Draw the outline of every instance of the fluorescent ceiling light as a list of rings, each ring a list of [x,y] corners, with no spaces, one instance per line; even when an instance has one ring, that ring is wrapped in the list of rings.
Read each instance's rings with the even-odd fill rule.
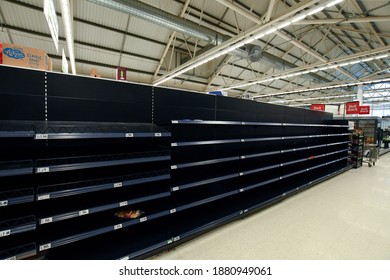
[[[71,18],[70,13],[69,0],[61,0],[61,13],[63,20],[65,30],[67,46],[71,65],[72,72],[75,76],[76,72],[75,60],[74,51],[74,47],[72,29]]]
[[[294,23],[299,21],[305,18],[306,18],[307,15],[305,14],[302,15],[297,17],[291,20],[291,23]]]
[[[279,28],[275,27],[273,28],[272,28],[266,31],[264,34],[267,35],[274,32]]]
[[[278,25],[278,29],[281,29],[290,25],[291,25],[291,23],[293,22],[289,21],[287,22],[286,22],[282,24],[279,26]]]
[[[388,54],[384,54],[386,55],[382,55],[375,57],[375,59],[379,59],[388,57],[390,55]]]
[[[325,6],[327,8],[331,6],[335,5],[343,1],[344,0],[336,0],[330,3]]]
[[[365,62],[370,61],[375,59],[371,57],[372,58],[366,58],[361,60],[361,62]]]

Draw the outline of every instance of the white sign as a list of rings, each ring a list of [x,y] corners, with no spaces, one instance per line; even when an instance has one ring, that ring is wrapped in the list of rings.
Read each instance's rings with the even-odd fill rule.
[[[52,38],[56,48],[58,54],[59,31],[58,24],[58,23],[55,9],[53,0],[44,0],[44,12],[50,31]]]
[[[62,72],[67,74],[69,73],[68,68],[69,70],[68,62],[63,48],[62,51]]]

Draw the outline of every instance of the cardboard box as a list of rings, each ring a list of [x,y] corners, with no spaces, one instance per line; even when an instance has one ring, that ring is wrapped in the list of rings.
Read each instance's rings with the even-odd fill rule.
[[[53,63],[52,58],[49,57],[48,70],[49,71],[53,71]]]
[[[2,55],[2,44],[0,41],[0,64],[4,63],[3,62]]]
[[[38,49],[31,48],[23,46],[6,43],[3,43],[3,53],[2,51],[3,64],[35,69],[49,70],[49,58],[45,51]]]

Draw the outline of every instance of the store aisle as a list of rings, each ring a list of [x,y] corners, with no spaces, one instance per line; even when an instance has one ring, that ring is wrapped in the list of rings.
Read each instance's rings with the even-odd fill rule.
[[[390,259],[390,152],[380,158],[375,167],[369,168],[366,163],[362,168],[351,170],[259,212],[244,219],[233,222],[186,243],[168,252],[156,256],[152,258],[157,260],[170,259],[184,259],[188,260],[201,259],[333,259]]]

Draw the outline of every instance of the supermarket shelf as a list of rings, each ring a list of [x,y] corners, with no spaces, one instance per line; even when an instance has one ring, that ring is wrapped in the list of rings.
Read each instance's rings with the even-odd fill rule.
[[[34,129],[33,125],[27,122],[10,121],[4,122],[6,121],[0,121],[0,138],[30,138],[34,136]]]
[[[64,220],[78,217],[87,215],[118,208],[139,203],[150,201],[161,198],[169,197],[171,195],[170,192],[166,192],[130,200],[120,201],[113,203],[98,206],[85,209],[81,209],[74,211],[57,215],[52,216],[38,219],[41,225],[50,223]]]
[[[6,237],[12,235],[35,230],[36,228],[36,220],[34,216],[25,216],[27,217],[23,217],[5,221],[0,221],[0,238]]]
[[[152,220],[171,214],[170,210],[167,210],[139,218],[135,219],[125,222],[113,225],[111,225],[97,229],[77,234],[59,239],[46,243],[42,243],[39,247],[39,252],[45,251],[49,249],[65,245],[75,242],[79,241],[99,235],[118,230],[129,227],[133,225],[145,222]]]
[[[237,125],[258,126],[289,126],[310,127],[336,127],[340,128],[341,127],[345,128],[349,126],[347,125],[338,125],[316,124],[310,124],[288,123],[279,123],[257,122],[250,122],[230,121],[226,121],[194,120],[172,120],[172,124],[184,124],[211,125]]]
[[[35,243],[30,243],[28,244],[7,250],[5,251],[0,251],[0,260],[20,260],[28,258],[36,255],[37,251]]]
[[[0,207],[10,206],[13,205],[26,203],[34,201],[34,189],[32,188],[28,188],[24,189],[14,190],[0,192]]]
[[[128,175],[117,177],[108,178],[96,180],[76,182],[72,183],[38,187],[37,191],[36,200],[38,201],[57,198],[93,192],[110,189],[126,187],[140,184],[159,181],[166,180],[170,178],[170,174],[169,170],[160,170],[158,171],[141,173],[139,174]]]
[[[125,154],[103,155],[90,156],[76,157],[66,158],[44,159],[37,160],[37,166],[34,172],[39,173],[58,172],[92,168],[107,167],[112,166],[133,164],[153,162],[170,160],[170,156],[169,151],[156,151],[154,152],[145,152],[133,154]]]
[[[239,173],[235,173],[203,180],[190,183],[176,186],[171,188],[171,192],[174,192],[187,189],[192,188],[199,186],[213,183],[239,177],[241,176],[248,175],[260,172],[277,168],[301,162],[312,160],[314,159],[331,155],[348,151],[348,149],[343,150],[339,151],[313,156],[315,157],[304,158],[297,160],[286,162],[255,169],[244,171]],[[311,170],[317,168],[336,162],[340,160],[348,158],[349,157],[342,157],[341,159],[322,164],[315,167],[308,168],[297,174]],[[287,175],[278,177],[280,179],[296,175],[295,172]]]
[[[0,177],[14,176],[21,175],[33,174],[33,164],[32,160],[23,160],[21,161],[14,161],[0,162]]]
[[[316,138],[327,137],[346,136],[351,134],[349,133],[339,133],[337,134],[333,134],[311,135],[294,136],[274,137],[252,138],[232,139],[218,140],[196,141],[181,142],[171,143],[172,148],[173,147],[192,146],[201,145],[224,144],[237,143],[252,142],[271,141],[282,140],[297,139]]]
[[[260,157],[279,154],[282,153],[286,153],[305,150],[318,148],[330,146],[339,145],[349,143],[349,141],[346,141],[342,142],[338,142],[326,144],[296,148],[291,149],[279,150],[268,152],[259,153],[253,154],[249,154],[236,156],[223,158],[207,160],[194,162],[184,163],[173,165],[171,167],[172,171],[174,169],[179,169],[199,166],[215,164],[243,159],[247,159]]]
[[[34,135],[34,139],[39,140],[45,140],[50,139],[48,140],[69,139],[82,139],[105,138],[150,138],[171,137],[171,132],[151,133],[147,133],[137,132],[135,133],[59,133],[37,134]]]

